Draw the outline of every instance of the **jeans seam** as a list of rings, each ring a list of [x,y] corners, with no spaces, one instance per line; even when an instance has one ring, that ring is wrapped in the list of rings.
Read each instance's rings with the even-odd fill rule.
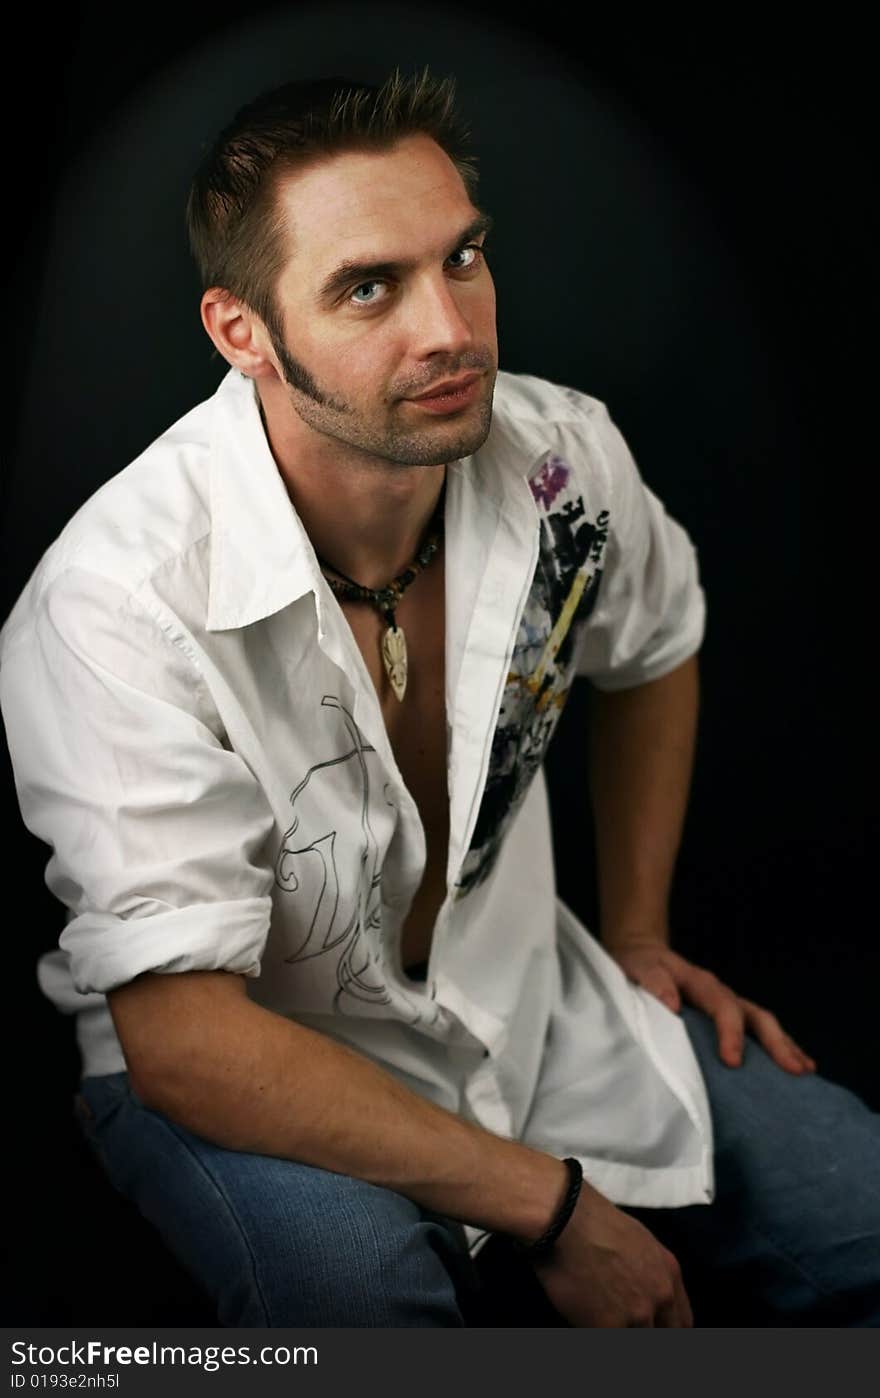
[[[271,1327],[269,1311],[259,1279],[256,1260],[245,1230],[230,1199],[218,1181],[192,1148],[190,1144],[173,1122],[163,1115],[143,1106],[140,1108],[147,1112],[162,1126],[177,1139],[224,1204],[243,1245],[250,1262],[254,1285],[263,1314],[265,1325]]]

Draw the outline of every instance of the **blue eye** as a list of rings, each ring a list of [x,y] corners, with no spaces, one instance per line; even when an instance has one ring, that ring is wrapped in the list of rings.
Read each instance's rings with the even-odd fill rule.
[[[375,280],[363,283],[354,289],[351,298],[356,305],[365,305],[372,304],[376,298],[372,297],[367,300],[362,300],[358,299],[358,293],[367,288],[372,288],[384,285],[384,283]]]
[[[450,270],[454,272],[465,271],[476,271],[485,253],[485,247],[471,243],[461,247],[447,258],[447,265],[451,264]],[[357,285],[348,295],[348,302],[358,307],[366,308],[381,302],[387,296],[376,294],[361,295],[365,292],[374,293],[377,288],[383,288],[390,294],[390,284],[382,278],[368,280]],[[464,262],[456,263],[452,261],[458,258],[464,258]]]

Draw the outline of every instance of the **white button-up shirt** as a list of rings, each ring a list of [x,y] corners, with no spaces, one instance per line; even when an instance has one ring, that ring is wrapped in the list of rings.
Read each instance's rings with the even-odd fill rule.
[[[614,1202],[654,1206],[706,1202],[713,1192],[711,1125],[702,1077],[680,1018],[633,984],[555,894],[543,754],[576,673],[603,689],[624,688],[665,674],[698,650],[705,605],[691,541],[643,482],[603,403],[533,377],[498,373],[491,433],[480,451],[448,466],[446,497],[446,696],[450,817],[446,899],[436,920],[426,982],[411,982],[400,964],[401,929],[426,865],[424,826],[394,758],[373,682],[270,454],[251,381],[231,370],[210,399],[193,409],[86,502],[44,555],[0,634],[0,697],[24,821],[51,849],[46,883],[68,911],[59,946],[39,962],[40,985],[62,1011],[75,1011],[84,1074],[105,1074],[125,1068],[105,993],[145,971],[226,970],[244,975],[253,1001],[334,1037],[374,1060],[415,1091],[501,1135],[580,1160],[587,1178]]]

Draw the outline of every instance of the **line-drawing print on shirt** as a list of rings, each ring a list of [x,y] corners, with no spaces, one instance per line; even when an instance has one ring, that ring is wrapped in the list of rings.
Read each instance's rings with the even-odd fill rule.
[[[365,754],[375,752],[337,696],[325,694],[320,705],[338,711],[351,745],[346,751],[310,767],[289,798],[295,816],[285,833],[276,863],[275,883],[285,892],[299,897],[306,910],[299,922],[305,932],[299,945],[284,960],[289,965],[341,948],[336,972],[339,989],[334,997],[334,1010],[345,1014],[345,995],[376,1005],[392,1003],[385,982],[378,976],[370,952],[370,934],[381,929],[381,867],[379,861],[379,846],[370,822],[370,778]],[[361,834],[357,850],[337,848],[338,829],[330,828],[313,835],[303,820],[301,799],[317,775],[356,762],[360,791],[359,823]],[[350,767],[345,776],[350,790]]]

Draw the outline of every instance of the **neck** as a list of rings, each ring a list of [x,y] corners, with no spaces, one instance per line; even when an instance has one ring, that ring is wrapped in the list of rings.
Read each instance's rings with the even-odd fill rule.
[[[313,441],[301,445],[289,436],[264,401],[262,414],[267,439],[292,502],[320,559],[369,589],[383,587],[410,564],[419,550],[445,481],[446,465],[406,467],[389,463],[312,434]]]

